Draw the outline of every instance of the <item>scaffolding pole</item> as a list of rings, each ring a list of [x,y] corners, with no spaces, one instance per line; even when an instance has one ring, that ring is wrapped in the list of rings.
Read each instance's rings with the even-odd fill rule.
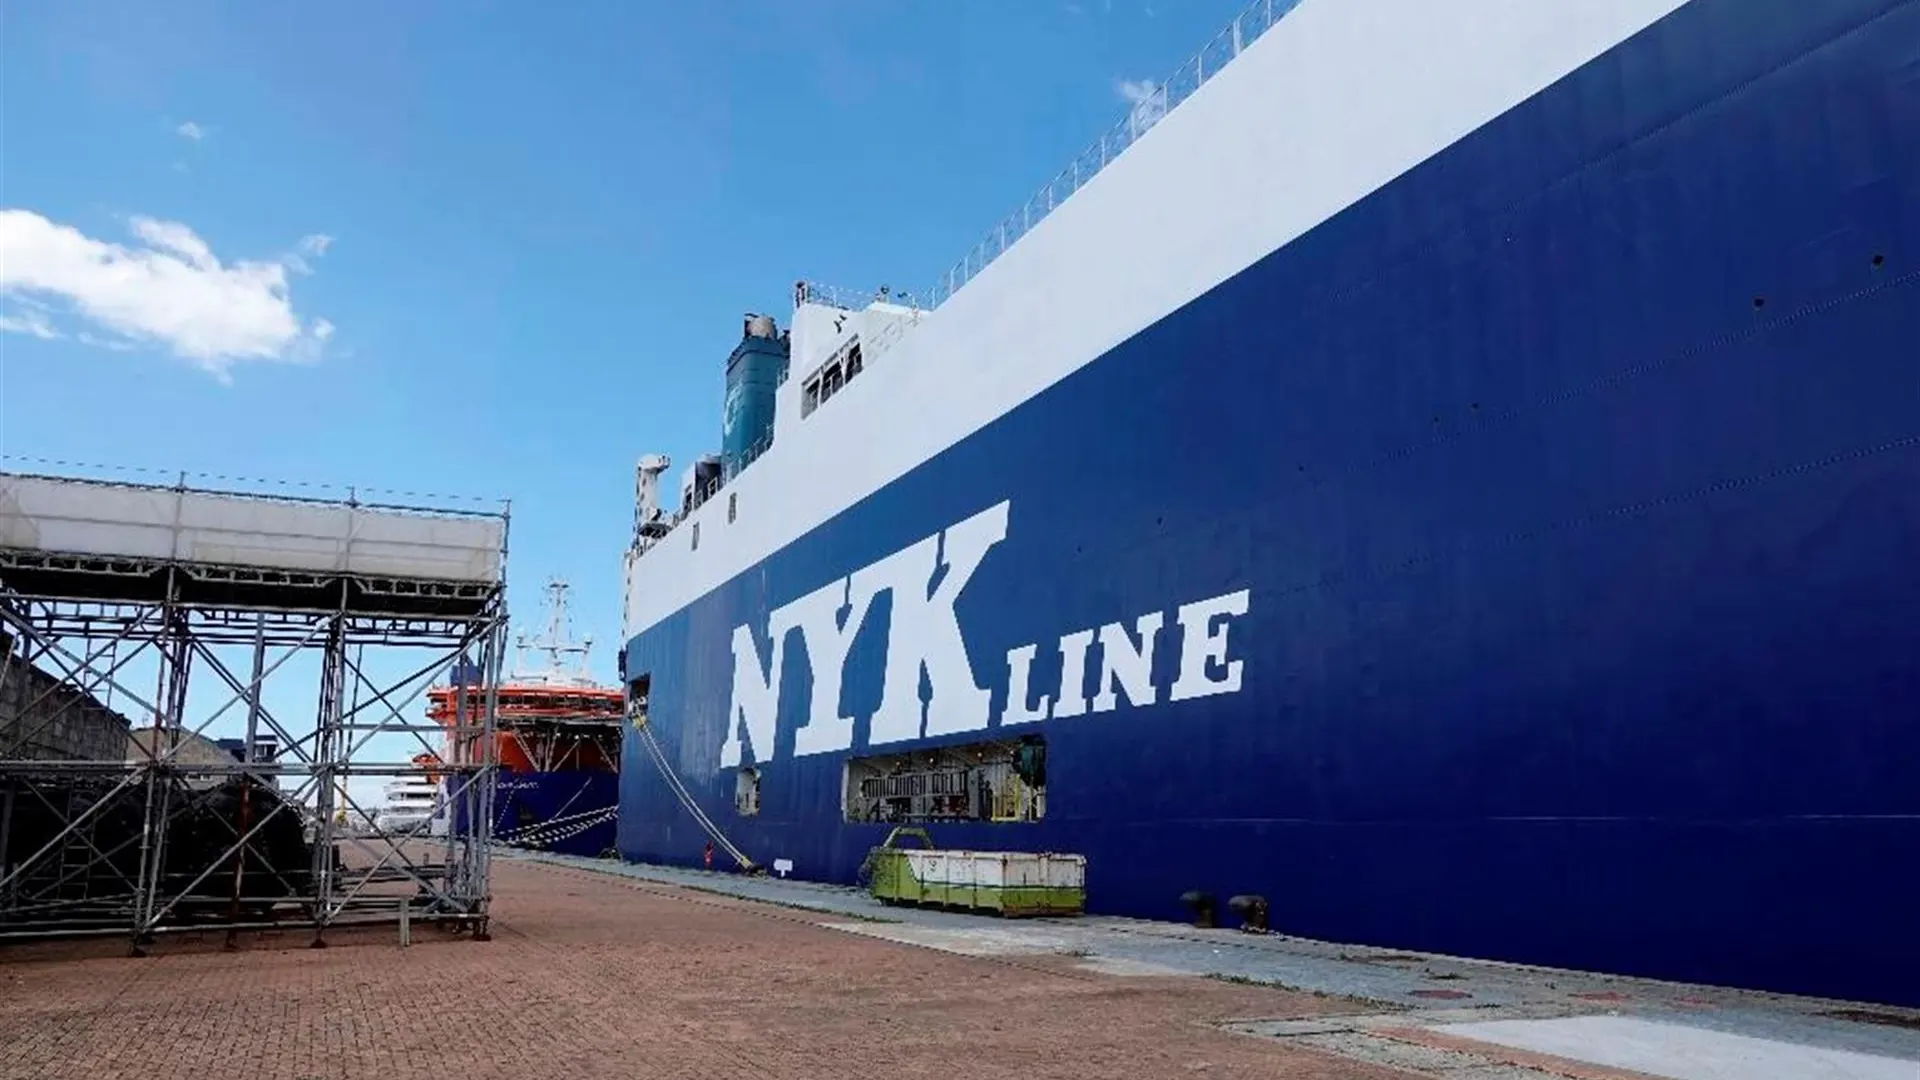
[[[425,691],[462,661],[497,676],[506,642],[505,560],[508,512],[370,504],[0,473],[0,940],[88,934],[125,935],[136,955],[170,931],[266,928],[310,927],[317,948],[335,926],[438,923],[487,938],[496,712],[492,690],[450,720],[427,717]],[[425,754],[442,787],[445,828],[436,833],[370,831],[367,793],[354,785],[418,775]],[[224,752],[210,732],[244,731],[239,751]],[[294,693],[302,666],[317,670],[317,684]]]

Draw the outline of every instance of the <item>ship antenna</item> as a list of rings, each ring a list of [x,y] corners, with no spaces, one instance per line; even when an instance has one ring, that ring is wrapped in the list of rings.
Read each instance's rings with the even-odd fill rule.
[[[557,682],[572,680],[583,682],[589,681],[588,656],[592,641],[590,634],[577,644],[568,635],[567,594],[571,586],[564,579],[553,577],[544,587],[548,595],[549,616],[546,632],[542,638],[530,642],[523,630],[515,641],[522,654],[531,649],[546,653],[546,664],[543,670],[529,672],[522,668],[516,673],[517,677],[525,676],[530,681]],[[573,670],[562,658],[567,654],[577,654],[577,670]]]

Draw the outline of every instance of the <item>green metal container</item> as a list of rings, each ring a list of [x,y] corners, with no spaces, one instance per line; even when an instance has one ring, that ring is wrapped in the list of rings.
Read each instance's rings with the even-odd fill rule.
[[[1085,857],[1080,855],[995,851],[935,850],[925,828],[896,827],[882,845],[870,851],[867,862],[871,893],[883,903],[921,905],[1018,916],[1078,915],[1085,910]],[[901,848],[897,842],[904,837],[917,837],[923,846],[917,849]]]

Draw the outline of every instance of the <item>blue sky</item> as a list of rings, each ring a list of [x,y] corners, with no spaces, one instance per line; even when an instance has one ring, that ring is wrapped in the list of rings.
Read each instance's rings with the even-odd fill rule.
[[[537,619],[538,585],[551,573],[575,582],[575,625],[595,633],[594,669],[611,678],[635,457],[663,450],[681,466],[719,443],[722,367],[749,309],[787,316],[795,278],[860,288],[927,284],[1126,109],[1126,85],[1168,74],[1232,17],[1245,0],[818,0],[328,3],[113,0],[19,0],[5,5],[0,205],[6,213],[0,344],[0,448],[12,469],[42,467],[21,457],[513,499],[510,593],[518,617]],[[105,245],[121,245],[111,281],[96,272]]]

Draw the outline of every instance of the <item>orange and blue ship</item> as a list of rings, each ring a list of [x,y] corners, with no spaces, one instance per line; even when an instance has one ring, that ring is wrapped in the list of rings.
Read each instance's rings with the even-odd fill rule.
[[[495,842],[522,848],[593,857],[610,854],[615,846],[619,768],[624,712],[621,688],[596,683],[587,672],[585,661],[591,638],[576,643],[565,634],[567,583],[555,580],[546,585],[551,609],[546,637],[519,646],[547,655],[544,667],[517,669],[493,688],[495,723],[493,759],[496,763],[491,835]],[[478,716],[488,690],[475,667],[462,665],[446,685],[429,688],[429,717],[447,728],[457,725],[462,691],[467,697],[465,716]]]

